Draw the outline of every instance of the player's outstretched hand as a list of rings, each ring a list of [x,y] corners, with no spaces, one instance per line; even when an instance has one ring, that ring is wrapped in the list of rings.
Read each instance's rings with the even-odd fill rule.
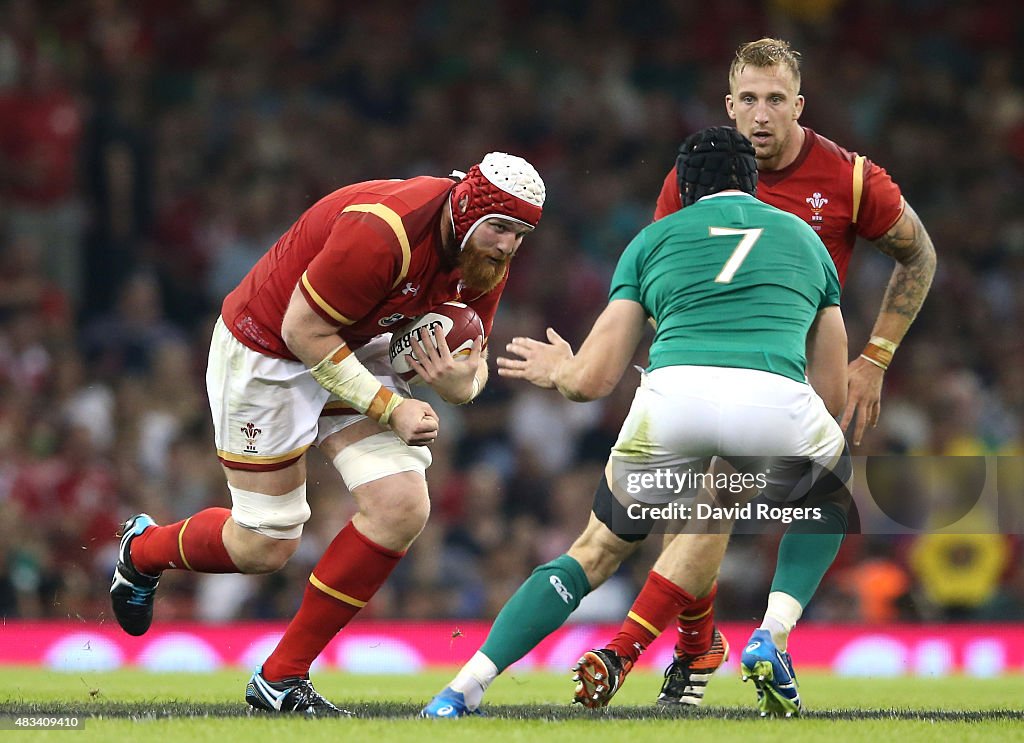
[[[551,328],[547,328],[548,343],[525,337],[515,337],[506,346],[506,351],[520,358],[498,357],[497,362],[499,376],[517,379],[524,379],[542,388],[555,388],[555,373],[561,364],[573,358],[572,346]]]
[[[432,407],[426,402],[410,398],[405,400],[394,409],[390,418],[389,427],[406,443],[413,446],[421,446],[429,444],[436,440],[439,430],[439,419]]]
[[[847,404],[840,423],[841,427],[845,433],[854,417],[856,421],[851,441],[855,445],[860,445],[865,430],[868,425],[876,427],[880,413],[880,399],[884,373],[882,369],[862,358],[857,358],[850,363],[848,369],[848,389]]]

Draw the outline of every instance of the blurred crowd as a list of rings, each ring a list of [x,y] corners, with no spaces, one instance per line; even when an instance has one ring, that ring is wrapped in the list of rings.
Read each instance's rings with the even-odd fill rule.
[[[513,334],[540,335],[548,324],[577,344],[603,305],[617,253],[651,217],[656,196],[682,137],[699,127],[727,122],[722,101],[734,47],[766,34],[788,39],[804,56],[805,124],[887,168],[929,228],[940,264],[929,300],[886,376],[881,422],[855,454],[1019,456],[1024,437],[1024,150],[1024,6],[1015,2],[798,0],[701,2],[600,0],[376,0],[258,0],[0,0],[0,617],[104,619],[118,523],[141,510],[166,523],[229,500],[213,447],[203,379],[209,334],[223,297],[308,204],[340,185],[361,180],[463,171],[493,149],[524,155],[536,165],[549,187],[543,222],[518,254],[490,343],[493,358]],[[490,618],[533,567],[562,553],[587,520],[594,489],[638,378],[629,375],[608,400],[579,405],[493,374],[484,395],[465,409],[440,405],[444,434],[432,451],[432,521],[366,613],[380,618]],[[836,621],[1024,619],[1024,573],[1020,555],[1021,510],[1012,504],[975,512],[977,535],[850,536],[806,617]],[[339,477],[316,451],[311,453],[309,498],[313,511],[300,552],[282,572],[262,577],[167,575],[160,590],[159,619],[285,618],[295,610],[311,566],[353,510]],[[735,537],[721,575],[720,617],[759,617],[772,571],[777,534]],[[852,350],[868,337],[893,263],[863,245],[843,296]],[[644,551],[579,609],[582,619],[621,619],[652,561]],[[1020,471],[1000,498],[1023,499]]]

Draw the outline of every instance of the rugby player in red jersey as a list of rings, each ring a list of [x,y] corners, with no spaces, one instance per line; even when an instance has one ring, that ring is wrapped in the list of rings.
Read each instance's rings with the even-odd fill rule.
[[[208,508],[181,522],[159,527],[144,513],[126,521],[110,592],[115,615],[125,632],[139,636],[149,629],[158,577],[167,568],[212,573],[267,573],[281,568],[298,548],[304,522],[311,516],[306,499],[306,449],[315,444],[332,461],[358,505],[358,512],[329,545],[310,576],[301,605],[274,651],[250,680],[245,695],[251,707],[269,712],[343,713],[314,690],[308,678],[311,662],[378,590],[424,526],[430,509],[424,472],[432,460],[427,446],[438,436],[439,417],[428,403],[413,399],[406,384],[392,370],[388,353],[389,329],[455,298],[475,309],[489,334],[513,256],[540,219],[546,190],[538,172],[521,157],[491,152],[463,178],[420,177],[357,183],[328,194],[306,211],[261,259],[225,301],[213,334],[207,377],[217,450],[231,494],[232,508]],[[463,405],[480,393],[488,377],[481,337],[466,360],[455,362],[442,335],[413,343],[413,369],[446,401]]]
[[[753,142],[758,164],[758,199],[805,219],[822,239],[833,260],[843,284],[857,237],[871,241],[878,250],[894,259],[895,265],[867,345],[849,365],[847,402],[840,424],[844,432],[854,420],[852,443],[859,446],[866,426],[877,424],[884,373],[926,298],[936,267],[935,249],[919,217],[903,197],[898,186],[882,167],[799,124],[805,101],[800,92],[800,56],[785,41],[765,38],[739,46],[730,68],[726,110],[740,132]],[[836,511],[830,517],[835,523],[808,524],[795,521],[780,543],[777,566],[762,628],[769,631],[778,650],[785,654],[789,634],[837,553],[848,524]],[[659,700],[661,704],[700,704],[707,681],[728,654],[728,644],[712,624],[715,588],[680,614],[674,661],[668,670]],[[658,219],[681,208],[678,177],[674,168],[666,177],[653,216]],[[643,635],[646,629],[627,620],[623,632]],[[802,586],[795,596],[775,589],[780,584]]]
[[[884,372],[926,298],[935,271],[936,257],[933,244],[917,214],[904,199],[899,188],[882,167],[799,124],[805,101],[800,91],[799,55],[784,41],[768,38],[740,45],[729,72],[730,92],[725,98],[727,112],[739,130],[753,142],[759,164],[758,199],[807,220],[828,248],[843,284],[858,235],[870,242],[896,262],[869,342],[861,355],[850,364],[848,403],[841,422],[844,431],[855,417],[853,443],[859,446],[866,425],[875,425],[880,411],[880,397]],[[667,174],[654,211],[655,220],[681,208],[677,174],[674,168]]]

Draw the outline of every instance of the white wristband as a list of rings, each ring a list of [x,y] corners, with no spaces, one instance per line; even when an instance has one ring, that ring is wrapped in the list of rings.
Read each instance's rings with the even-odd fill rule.
[[[862,353],[860,357],[884,371],[887,370],[888,367],[879,361],[873,358]]]
[[[479,394],[481,390],[481,386],[479,381],[475,376],[474,378],[470,396],[460,402],[455,402],[447,399],[445,400],[451,404],[460,405],[466,405],[473,401]]]

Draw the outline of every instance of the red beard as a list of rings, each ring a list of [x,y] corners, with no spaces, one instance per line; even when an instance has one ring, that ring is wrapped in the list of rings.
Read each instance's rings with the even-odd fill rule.
[[[466,287],[474,291],[486,293],[495,288],[504,277],[507,272],[511,255],[500,262],[494,262],[481,251],[471,245],[467,245],[465,249],[460,253],[457,264]]]

